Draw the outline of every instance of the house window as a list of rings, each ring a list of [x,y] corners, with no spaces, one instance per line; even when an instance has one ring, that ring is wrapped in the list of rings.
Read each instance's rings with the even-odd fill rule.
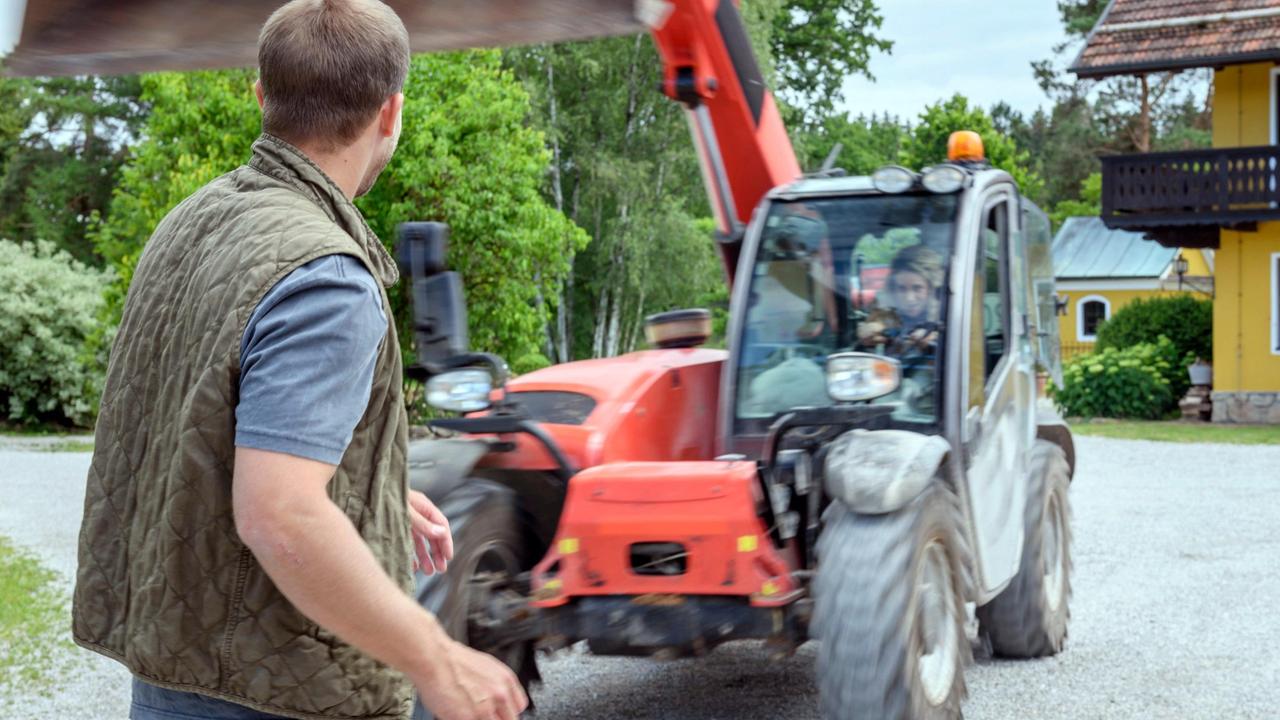
[[[1095,342],[1097,338],[1097,332],[1102,322],[1108,319],[1110,315],[1110,302],[1102,296],[1092,295],[1082,298],[1077,305],[1077,339],[1082,342]]]
[[[1280,253],[1272,253],[1270,257],[1271,275],[1271,349],[1273,354],[1280,355]]]

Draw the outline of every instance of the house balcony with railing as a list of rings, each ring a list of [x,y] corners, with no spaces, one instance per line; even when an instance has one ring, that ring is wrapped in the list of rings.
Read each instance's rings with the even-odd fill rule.
[[[1106,156],[1102,158],[1102,218],[1107,227],[1146,232],[1148,236],[1167,246],[1194,247],[1217,247],[1219,227],[1249,229],[1261,221],[1280,220],[1280,146],[1270,145]]]

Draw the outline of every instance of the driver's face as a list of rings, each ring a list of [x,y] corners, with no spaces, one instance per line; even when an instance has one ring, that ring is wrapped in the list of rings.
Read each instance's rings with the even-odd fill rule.
[[[929,284],[925,278],[919,274],[907,271],[900,271],[892,276],[890,280],[890,289],[893,295],[896,306],[901,313],[911,317],[921,317],[927,312],[930,289]]]

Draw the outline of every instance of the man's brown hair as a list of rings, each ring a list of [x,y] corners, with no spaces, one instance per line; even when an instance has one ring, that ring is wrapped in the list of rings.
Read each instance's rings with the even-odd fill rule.
[[[258,57],[263,96],[263,131],[292,142],[317,141],[346,146],[372,121],[385,99],[402,90],[409,66],[408,33],[395,11],[379,0],[292,0],[275,11],[265,23],[259,38]]]

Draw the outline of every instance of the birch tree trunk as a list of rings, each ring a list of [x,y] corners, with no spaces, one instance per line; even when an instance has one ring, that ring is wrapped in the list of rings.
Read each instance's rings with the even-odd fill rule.
[[[547,45],[544,51],[547,83],[548,113],[551,141],[552,160],[550,170],[553,199],[556,208],[559,212],[564,213],[561,165],[561,155],[554,71],[554,46]],[[547,357],[554,362],[565,362],[569,359],[565,351],[567,326],[568,324],[566,306],[567,298],[572,289],[573,252],[569,249],[569,270],[556,299],[556,316],[554,324],[544,324],[544,351]],[[539,308],[545,306],[540,287],[536,301]]]

